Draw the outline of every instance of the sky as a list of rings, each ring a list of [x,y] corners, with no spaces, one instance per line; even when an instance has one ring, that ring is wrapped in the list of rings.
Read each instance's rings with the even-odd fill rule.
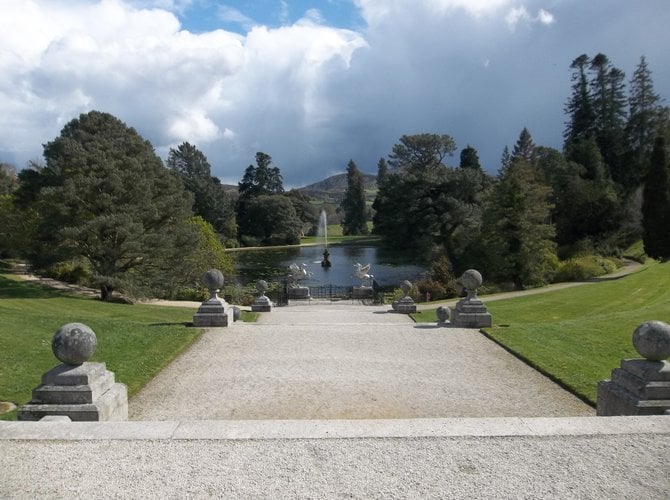
[[[536,144],[561,149],[566,117],[563,109],[570,93],[570,62],[581,54],[604,53],[630,79],[642,55],[646,57],[658,95],[670,99],[670,0],[383,0],[0,0],[0,160],[22,168],[30,161],[42,161],[43,145],[58,136],[66,122],[93,109],[113,114],[147,138],[164,161],[170,149],[188,140],[207,156],[214,174],[225,183],[237,184],[258,150],[271,155],[288,188],[302,186],[344,171],[351,158],[363,172],[376,173],[377,160],[387,156],[403,134],[433,133],[452,135],[459,149],[445,163],[458,166],[460,150],[470,145],[477,150],[484,169],[496,173],[504,146],[512,147],[525,126]]]

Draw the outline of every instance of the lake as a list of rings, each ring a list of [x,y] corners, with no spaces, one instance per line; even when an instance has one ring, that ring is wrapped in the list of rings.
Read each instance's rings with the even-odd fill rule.
[[[235,264],[236,278],[232,280],[244,285],[262,279],[269,282],[283,280],[288,273],[288,268],[293,262],[299,265],[304,263],[312,274],[311,278],[300,281],[304,286],[317,286],[327,284],[345,286],[360,285],[360,280],[353,276],[354,264],[359,263],[363,265],[371,264],[370,272],[380,286],[398,286],[400,282],[407,279],[413,281],[428,273],[426,266],[412,260],[406,253],[401,253],[373,245],[359,246],[344,245],[342,246],[330,245],[328,249],[332,266],[329,268],[320,266],[323,259],[323,246],[308,246],[276,249],[272,248],[231,252]]]

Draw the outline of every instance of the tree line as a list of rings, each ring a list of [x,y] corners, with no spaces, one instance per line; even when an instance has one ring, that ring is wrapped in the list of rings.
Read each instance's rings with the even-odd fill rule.
[[[511,152],[505,147],[497,176],[485,173],[474,146],[463,148],[457,168],[445,164],[457,149],[453,138],[444,134],[404,135],[377,167],[378,192],[372,207],[367,207],[362,175],[353,159],[347,166],[347,187],[340,208],[344,234],[366,234],[371,219],[374,233],[396,248],[407,248],[433,262],[434,279],[444,283],[470,266],[482,270],[489,280],[512,283],[519,288],[546,283],[556,276],[559,260],[584,252],[613,254],[641,236],[650,257],[667,258],[670,253],[670,226],[667,149],[670,117],[655,89],[644,56],[636,68],[626,94],[625,74],[600,53],[593,58],[583,54],[572,62],[571,94],[565,107],[566,117],[563,151],[535,145],[529,130],[523,128]],[[172,297],[197,286],[202,270],[214,266],[229,274],[233,267],[224,247],[293,244],[317,225],[320,207],[298,190],[284,191],[281,172],[266,152],[256,152],[255,163],[247,167],[235,193],[227,192],[215,176],[205,155],[188,141],[170,150],[164,164],[148,141],[112,115],[92,110],[67,124],[58,137],[44,146],[44,164],[33,163],[17,174],[7,163],[0,168],[0,255],[26,258],[35,270],[63,279],[97,285],[105,299],[115,290]]]
[[[613,66],[603,53],[592,58],[584,54],[572,61],[572,91],[565,108],[566,116],[563,151],[535,145],[530,132],[524,127],[511,153],[505,146],[497,176],[489,176],[482,170],[475,149],[469,146],[462,150],[459,167],[447,167],[443,161],[457,149],[449,135],[424,134],[402,137],[386,160],[381,158],[378,167],[378,194],[374,204],[374,231],[395,247],[411,247],[441,261],[439,266],[458,274],[469,267],[479,268],[491,281],[512,283],[517,289],[551,282],[559,271],[559,260],[585,254],[615,255],[642,236],[646,253],[653,258],[667,259],[670,255],[670,186],[668,178],[667,144],[670,133],[669,112],[653,89],[651,73],[643,56],[635,70],[626,97],[623,71]]]

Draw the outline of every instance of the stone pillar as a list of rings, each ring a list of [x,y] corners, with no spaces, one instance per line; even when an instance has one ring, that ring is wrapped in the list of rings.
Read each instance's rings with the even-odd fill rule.
[[[480,328],[492,326],[492,318],[485,305],[477,296],[477,290],[481,285],[483,281],[481,274],[472,268],[464,272],[460,280],[467,292],[467,296],[459,301],[451,313],[451,322],[454,326],[462,328]]]
[[[409,293],[412,287],[412,283],[407,280],[401,281],[400,287],[404,294],[404,297],[392,303],[392,308],[397,312],[405,314],[416,313],[417,309],[416,305],[413,300],[409,295]]]
[[[224,327],[228,326],[228,316],[225,307],[227,305],[224,300],[218,297],[218,293],[223,286],[224,282],[224,276],[218,269],[210,269],[202,276],[202,282],[207,288],[210,295],[209,299],[203,302],[196,313],[193,318],[193,325],[196,327]]]
[[[657,321],[649,321],[639,326],[633,333],[633,343],[636,349],[645,359],[632,359],[622,360],[620,366],[612,371],[611,379],[598,382],[597,416],[645,415],[657,415],[670,414],[670,363],[666,360],[670,355],[670,325]]]
[[[18,420],[34,421],[53,416],[66,416],[72,421],[114,421],[127,420],[128,414],[127,387],[123,384],[115,382],[114,374],[106,369],[105,363],[87,361],[93,354],[97,345],[97,339],[94,332],[88,326],[78,323],[69,323],[61,327],[54,336],[52,342],[52,352],[62,363],[43,375],[39,386],[33,389],[31,401],[19,409]]]
[[[258,280],[256,284],[256,288],[259,293],[259,295],[254,301],[251,307],[252,312],[271,312],[272,308],[272,304],[269,298],[265,294],[268,288],[268,283],[264,280]]]

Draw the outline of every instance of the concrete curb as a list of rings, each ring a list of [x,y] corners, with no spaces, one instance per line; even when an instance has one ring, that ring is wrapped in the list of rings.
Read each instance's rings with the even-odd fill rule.
[[[0,422],[0,440],[48,440],[69,441],[92,440],[245,440],[399,438],[438,437],[573,436],[644,434],[670,434],[670,418],[665,416],[637,417],[501,418],[444,418],[373,420],[307,420],[147,421],[107,422]]]

